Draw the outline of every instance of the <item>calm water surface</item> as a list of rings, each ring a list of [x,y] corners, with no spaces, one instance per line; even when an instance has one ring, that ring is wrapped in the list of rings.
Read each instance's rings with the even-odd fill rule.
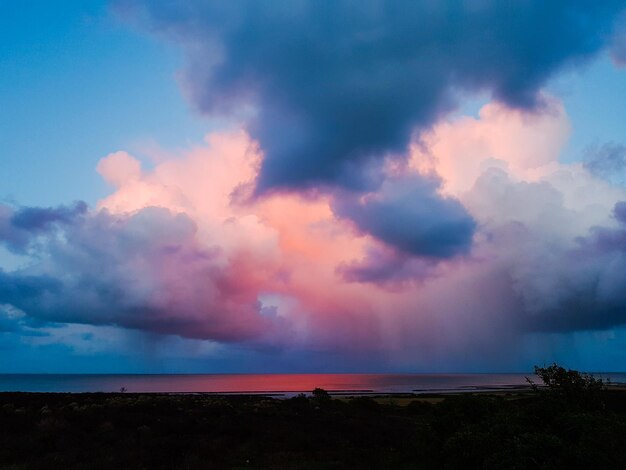
[[[73,374],[69,375],[43,374],[0,374],[0,391],[59,392],[114,392],[123,387],[129,392],[202,393],[283,393],[289,395],[301,392],[309,392],[317,387],[336,392],[389,393],[451,391],[502,388],[506,388],[526,385],[526,377],[533,374],[217,374],[195,375],[85,375]],[[617,383],[626,383],[626,373],[600,373],[601,377],[608,378]]]

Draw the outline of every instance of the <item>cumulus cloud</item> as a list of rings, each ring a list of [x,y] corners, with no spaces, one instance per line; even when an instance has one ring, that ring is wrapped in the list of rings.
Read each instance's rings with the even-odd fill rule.
[[[194,104],[205,113],[236,117],[238,130],[214,132],[203,142],[145,170],[137,159],[122,150],[104,157],[96,169],[115,189],[92,209],[81,203],[53,208],[23,208],[0,204],[0,243],[23,258],[17,269],[0,271],[0,304],[36,322],[102,325],[229,343],[320,352],[357,351],[401,362],[460,357],[492,357],[501,345],[511,346],[528,332],[558,332],[608,328],[625,324],[625,191],[608,175],[623,161],[619,147],[603,147],[584,163],[564,164],[557,159],[571,129],[563,106],[540,89],[557,70],[584,60],[606,45],[621,2],[492,2],[464,2],[451,8],[446,2],[268,2],[153,2],[123,2],[138,7],[154,30],[182,44],[189,58],[184,85]],[[459,94],[488,91],[493,98],[476,117],[446,118]],[[3,317],[0,328],[17,328],[16,323]]]
[[[416,256],[445,258],[468,252],[475,226],[474,221],[458,201],[451,198],[442,198],[436,193],[440,181],[414,173],[405,176],[387,178],[377,192],[360,196],[345,194],[335,200],[333,208],[337,215],[352,220],[359,229],[404,252]]]
[[[562,105],[558,100],[544,95],[542,99],[545,104],[543,113],[531,114],[509,108],[499,103],[489,103],[481,108],[477,117],[464,116],[437,124],[432,131],[424,133],[419,142],[412,145],[409,165],[423,173],[433,171],[442,177],[441,188],[443,193],[457,197],[471,189],[479,176],[488,168],[497,167],[516,175],[520,178],[529,181],[534,181],[555,170],[558,165],[557,158],[570,134],[570,124]]]
[[[453,107],[458,92],[486,91],[510,107],[530,110],[543,106],[539,90],[556,71],[589,58],[609,42],[614,21],[625,5],[623,1],[588,2],[498,1],[459,2],[401,1],[304,1],[252,2],[188,1],[180,3],[140,0],[119,2],[147,22],[152,30],[181,45],[189,57],[183,85],[197,109],[212,115],[237,115],[247,119],[249,132],[266,154],[258,180],[260,190],[278,187],[298,188],[327,182],[355,187],[363,184],[356,169],[366,161],[404,152],[413,133],[427,129]]]
[[[366,194],[338,190],[313,194],[277,193],[261,198],[249,198],[264,153],[245,132],[213,133],[206,142],[148,170],[138,170],[131,155],[123,161],[133,169],[133,178],[122,178],[114,192],[89,211],[82,205],[39,210],[3,206],[3,243],[19,247],[25,260],[17,270],[1,272],[0,302],[38,322],[108,325],[164,334],[264,347],[319,351],[368,351],[391,361],[407,361],[410,355],[424,361],[465,355],[468,347],[478,356],[490,355],[503,344],[512,345],[527,333],[609,328],[625,323],[623,289],[625,190],[593,175],[583,164],[560,164],[557,157],[569,128],[561,106],[554,112],[529,118],[500,105],[487,104],[478,117],[439,123],[413,150],[408,164],[387,166],[380,187]],[[543,149],[542,140],[552,153],[528,156],[501,143],[506,136],[527,135],[530,149]],[[454,179],[460,167],[468,168],[469,186]],[[377,225],[386,217],[388,225]]]
[[[0,335],[10,334],[22,337],[39,337],[48,336],[47,332],[42,330],[42,323],[31,317],[9,304],[0,305]],[[4,280],[2,273],[0,273],[0,281]]]
[[[0,302],[43,322],[78,323],[116,326],[166,334],[267,347],[288,346],[293,342],[337,345],[337,338],[352,330],[354,341],[344,340],[345,348],[357,347],[358,340],[377,336],[374,324],[341,305],[343,300],[330,295],[320,298],[317,291],[333,283],[336,257],[359,253],[361,241],[355,241],[352,228],[333,218],[328,199],[312,200],[295,195],[270,198],[250,203],[247,193],[258,168],[260,153],[244,132],[213,134],[204,146],[194,148],[177,159],[165,161],[149,171],[138,171],[132,156],[107,156],[97,168],[107,177],[113,161],[117,175],[120,166],[134,168],[132,178],[120,178],[116,191],[99,203],[98,207],[87,211],[85,204],[49,209],[2,207],[2,242],[9,247],[18,247],[25,260],[17,270],[1,272]],[[327,326],[340,307],[345,309],[342,321],[336,320],[332,336]]]
[[[414,257],[385,246],[375,246],[368,249],[362,259],[341,263],[337,267],[337,271],[347,282],[366,283],[372,283],[382,287],[387,286],[393,289],[398,289],[413,281],[427,279],[436,271],[437,260],[426,257]]]
[[[147,207],[133,213],[114,215],[105,210],[92,213],[60,228],[61,237],[51,233],[39,240],[34,255],[43,259],[11,273],[2,273],[0,303],[9,304],[33,317],[44,321],[119,326],[188,337],[232,341],[252,340],[272,333],[272,319],[263,315],[263,307],[257,299],[257,292],[246,287],[244,278],[234,274],[218,247],[201,246],[196,239],[196,225],[185,214],[174,214],[165,208]]]
[[[617,223],[612,225],[590,228],[588,235],[576,239],[574,245],[559,249],[550,245],[552,252],[548,254],[548,247],[544,247],[544,251],[536,254],[527,254],[531,259],[524,264],[520,263],[515,268],[517,287],[525,303],[525,326],[532,331],[567,331],[600,330],[626,324],[626,275],[626,225],[622,219],[624,202],[618,202],[615,206],[613,213]],[[539,256],[545,257],[540,261]]]
[[[114,186],[118,187],[137,179],[141,176],[141,163],[126,152],[120,151],[111,154],[100,160],[97,166],[97,170],[107,182]]]
[[[509,306],[503,307],[515,320],[520,331],[566,331],[607,328],[626,323],[623,300],[617,290],[606,291],[600,284],[620,282],[622,238],[619,226],[622,205],[616,203],[625,197],[623,189],[595,176],[586,165],[579,163],[566,165],[557,162],[558,146],[554,148],[552,160],[546,159],[531,171],[506,147],[498,148],[497,144],[518,119],[508,111],[501,109],[497,120],[481,111],[481,119],[466,118],[456,122],[441,125],[442,139],[436,128],[431,139],[433,156],[430,169],[439,172],[443,179],[453,184],[445,187],[455,192],[480,226],[472,256],[494,272],[499,272],[508,282]],[[453,164],[451,151],[463,167],[473,167],[478,175],[470,189],[454,184],[458,168]],[[562,113],[555,113],[551,119],[556,123],[542,123],[546,131],[563,119]],[[490,133],[467,132],[488,123]],[[546,132],[544,138],[560,141],[559,133]],[[454,142],[452,147],[441,142]]]
[[[420,137],[456,106],[459,96],[486,91],[504,106],[530,113],[553,113],[540,88],[560,69],[583,62],[609,43],[615,20],[626,4],[622,1],[604,2],[599,6],[590,2],[463,2],[452,5],[445,2],[319,1],[257,3],[253,2],[186,1],[175,5],[157,0],[119,1],[120,11],[182,47],[188,58],[182,86],[201,113],[243,121],[248,133],[264,153],[254,184],[256,195],[278,190],[331,190],[339,186],[345,195],[332,206],[340,217],[350,218],[359,229],[406,253],[446,258],[467,251],[475,224],[450,194],[444,199],[432,179],[416,174],[403,197],[421,200],[408,208],[405,204],[389,200],[392,184],[384,176],[384,161],[405,159],[413,136]],[[541,165],[541,155],[550,154],[549,148],[540,153],[528,148],[523,164],[530,169]]]
[[[18,253],[27,249],[37,235],[51,232],[56,227],[71,224],[76,218],[85,214],[87,207],[84,202],[80,201],[71,206],[59,206],[55,208],[29,207],[22,207],[17,210],[5,204],[0,204],[0,241],[4,242],[9,249]]]

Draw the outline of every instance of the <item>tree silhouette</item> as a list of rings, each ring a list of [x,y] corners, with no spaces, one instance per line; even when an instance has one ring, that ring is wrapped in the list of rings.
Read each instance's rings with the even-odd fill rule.
[[[594,406],[601,403],[600,395],[606,384],[601,378],[596,378],[592,375],[565,368],[554,363],[552,365],[545,367],[534,366],[534,370],[536,375],[540,378],[543,383],[543,387],[539,387],[534,381],[527,377],[526,379],[530,384],[534,391],[549,397],[561,399],[572,405]]]

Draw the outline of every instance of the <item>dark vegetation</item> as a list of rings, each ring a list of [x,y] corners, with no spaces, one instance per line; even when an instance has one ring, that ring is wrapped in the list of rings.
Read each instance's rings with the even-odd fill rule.
[[[302,395],[285,400],[254,396],[172,395],[144,394],[52,394],[0,393],[0,468],[170,469],[219,468],[463,468],[568,468],[626,468],[626,391],[607,389],[598,379],[554,366],[535,370],[545,386],[533,385],[529,392],[513,394],[463,394],[446,396],[438,403],[428,402],[429,397],[420,396],[400,405],[399,399],[359,397],[347,399],[333,398],[323,390],[317,388],[310,397]]]

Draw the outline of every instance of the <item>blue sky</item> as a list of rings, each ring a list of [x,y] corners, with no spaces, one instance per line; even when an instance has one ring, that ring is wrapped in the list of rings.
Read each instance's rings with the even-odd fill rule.
[[[131,29],[116,19],[104,1],[69,1],[59,2],[39,1],[5,2],[0,20],[0,101],[2,108],[0,127],[0,143],[3,155],[0,161],[0,197],[27,205],[53,205],[81,198],[92,204],[105,195],[107,188],[95,171],[97,161],[109,153],[122,149],[139,149],[152,143],[167,147],[185,146],[201,139],[208,128],[207,122],[192,114],[182,98],[175,77],[182,63],[179,51]]]

